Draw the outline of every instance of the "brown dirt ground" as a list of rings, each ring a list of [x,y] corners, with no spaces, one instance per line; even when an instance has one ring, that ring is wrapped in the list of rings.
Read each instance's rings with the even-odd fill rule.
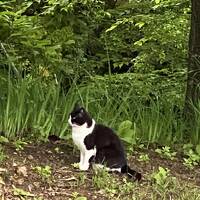
[[[11,200],[23,199],[13,194],[14,187],[22,189],[35,195],[35,199],[39,199],[39,197],[50,200],[64,200],[72,198],[75,191],[82,196],[86,196],[89,200],[98,199],[103,200],[107,198],[101,195],[103,194],[93,187],[91,179],[92,177],[92,169],[87,172],[81,172],[70,164],[78,162],[79,159],[78,152],[73,149],[72,145],[68,145],[62,141],[58,143],[29,144],[25,146],[23,150],[17,152],[13,145],[6,145],[4,149],[7,157],[0,167],[0,199]],[[175,160],[162,159],[154,150],[142,150],[138,149],[129,158],[129,163],[131,167],[139,171],[144,175],[142,182],[144,183],[148,181],[147,176],[157,169],[160,166],[170,169],[171,174],[181,179],[191,182],[200,187],[200,170],[198,166],[193,170],[187,169],[182,163],[182,158],[180,154]],[[47,166],[51,166],[52,175],[49,179],[45,179],[38,174],[33,168],[37,166]],[[137,159],[142,152],[144,153],[148,153],[150,160],[148,163],[140,162]],[[85,173],[87,178],[83,185],[81,184],[77,175],[81,173]],[[34,199],[33,197],[24,199]]]

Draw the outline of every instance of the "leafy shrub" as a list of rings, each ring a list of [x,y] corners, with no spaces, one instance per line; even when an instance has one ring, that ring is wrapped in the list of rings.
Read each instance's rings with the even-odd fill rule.
[[[174,152],[170,150],[172,149],[168,146],[164,146],[166,147],[162,147],[162,149],[159,149],[159,148],[154,151],[156,152],[162,156],[162,157],[172,160],[175,158],[177,152]]]
[[[196,146],[195,148],[193,144],[185,144],[183,147],[184,153],[187,157],[188,158],[184,158],[184,162],[183,164],[189,168],[191,169],[195,168],[193,167],[196,166],[200,164],[200,145],[196,145]]]
[[[120,124],[117,132],[122,139],[123,140],[127,143],[132,146],[134,144],[136,144],[136,138],[135,131],[132,127],[132,122],[128,120],[121,122]]]

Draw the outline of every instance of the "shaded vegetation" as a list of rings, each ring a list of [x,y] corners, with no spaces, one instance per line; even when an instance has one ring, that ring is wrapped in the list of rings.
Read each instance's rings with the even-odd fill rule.
[[[105,123],[117,129],[121,121],[129,120],[134,123],[136,141],[147,143],[157,142],[166,144],[180,142],[186,139],[197,144],[199,140],[199,130],[198,126],[189,131],[182,118],[182,111],[184,103],[187,61],[187,43],[189,30],[190,8],[189,1],[184,0],[168,1],[142,1],[87,1],[83,0],[71,1],[60,1],[56,0],[48,1],[2,1],[0,5],[0,14],[1,26],[0,43],[1,47],[0,56],[1,62],[0,67],[1,101],[0,128],[6,137],[14,137],[31,136],[46,140],[49,134],[55,134],[69,139],[69,133],[66,123],[67,116],[74,102],[78,100],[89,110],[98,121]],[[200,116],[197,111],[196,117]],[[187,132],[192,132],[188,136]]]
[[[187,108],[184,111],[186,84],[188,76],[188,50],[191,54],[192,44],[188,47],[190,24],[194,24],[190,19],[192,10],[190,0],[55,0],[2,0],[0,5],[0,133],[0,195],[5,199],[65,199],[78,200],[97,199],[198,199],[200,180],[199,174],[200,154],[200,128],[199,123],[200,113],[199,103],[192,104],[190,95],[185,98],[192,108],[192,118]],[[76,150],[71,147],[71,133],[67,123],[69,113],[77,100],[92,114],[96,121],[107,125],[114,129],[123,141],[129,155],[129,164],[144,174],[143,182],[139,183],[134,183],[124,177],[102,171],[95,171],[81,172],[74,167],[78,161]],[[199,58],[195,55],[195,67],[199,68]],[[198,71],[191,71],[198,76]]]

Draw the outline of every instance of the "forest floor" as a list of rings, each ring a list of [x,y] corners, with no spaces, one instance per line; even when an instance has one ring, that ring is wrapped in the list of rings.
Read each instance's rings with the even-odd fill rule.
[[[5,158],[0,167],[0,199],[5,200],[25,199],[42,200],[90,200],[97,199],[101,200],[108,199],[155,199],[181,199],[200,200],[200,168],[196,167],[192,170],[188,169],[183,163],[181,155],[177,155],[174,160],[164,159],[152,149],[138,149],[128,156],[130,166],[143,174],[143,178],[141,182],[134,182],[119,174],[110,174],[106,172],[96,172],[91,169],[86,172],[81,172],[72,164],[78,162],[79,158],[78,150],[74,150],[72,145],[68,145],[62,141],[58,143],[48,142],[49,143],[35,144],[31,143],[27,144],[19,150],[13,145],[9,144],[3,145],[3,150],[4,154],[1,153],[0,160],[3,155]],[[170,169],[169,174],[162,173],[156,177],[157,183],[153,182],[152,175],[157,171],[159,167]],[[137,161],[141,154],[148,154],[149,161]]]

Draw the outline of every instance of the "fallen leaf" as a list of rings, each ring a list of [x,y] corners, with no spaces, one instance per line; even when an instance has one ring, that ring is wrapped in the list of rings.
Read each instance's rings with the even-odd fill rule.
[[[32,197],[36,195],[29,193],[31,192],[26,192],[25,190],[18,188],[17,189],[14,185],[13,188],[14,188],[13,191],[14,196],[27,196]]]
[[[29,160],[33,160],[34,159],[32,155],[28,155],[28,158]]]
[[[2,177],[0,177],[0,183],[1,185],[5,185],[5,182],[4,182]]]
[[[29,184],[28,187],[29,192],[32,192],[33,186],[34,185]]]
[[[34,182],[33,185],[37,188],[41,187],[40,186],[40,182]]]
[[[26,177],[28,176],[27,172],[27,168],[25,166],[21,166],[17,168],[17,174],[22,175]]]
[[[8,170],[4,168],[0,168],[0,173],[8,172],[6,171]]]
[[[24,179],[22,178],[18,179],[15,181],[20,185],[22,185],[24,183]]]

